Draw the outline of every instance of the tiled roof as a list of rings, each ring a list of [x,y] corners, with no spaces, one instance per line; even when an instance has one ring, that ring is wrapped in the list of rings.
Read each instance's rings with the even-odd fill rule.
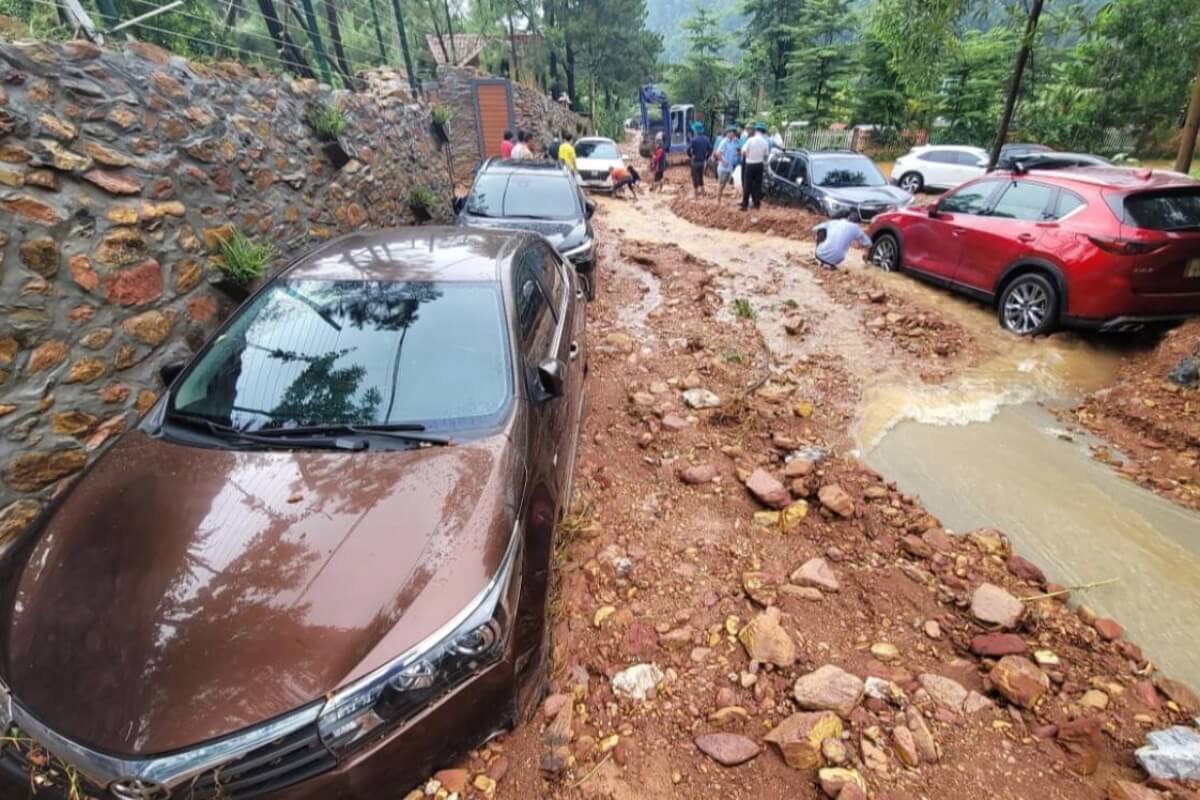
[[[456,55],[455,66],[462,66],[478,56],[487,44],[494,42],[508,43],[507,37],[462,33],[456,33],[453,37],[443,36],[450,59],[445,58],[437,34],[426,34],[426,44],[437,66],[448,64]],[[515,37],[519,46],[525,46],[531,41],[532,35],[528,33],[517,33]]]

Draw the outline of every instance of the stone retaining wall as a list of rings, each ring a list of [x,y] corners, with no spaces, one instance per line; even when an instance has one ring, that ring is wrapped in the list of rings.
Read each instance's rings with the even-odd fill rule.
[[[157,400],[159,365],[197,347],[234,304],[211,286],[213,254],[232,229],[273,241],[285,256],[351,229],[408,224],[411,220],[407,199],[416,185],[428,186],[443,202],[434,219],[449,221],[451,189],[442,156],[429,136],[430,113],[384,76],[363,93],[337,93],[349,124],[343,142],[354,158],[338,172],[328,162],[305,119],[311,102],[332,100],[328,87],[252,73],[238,64],[197,65],[149,45],[132,43],[122,52],[103,51],[88,42],[0,44],[0,545],[24,529],[56,491]]]

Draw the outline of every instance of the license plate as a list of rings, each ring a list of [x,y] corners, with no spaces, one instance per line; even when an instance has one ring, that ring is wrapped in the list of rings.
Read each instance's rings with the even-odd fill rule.
[[[1200,258],[1194,258],[1189,261],[1186,266],[1184,272],[1184,278],[1200,278]]]

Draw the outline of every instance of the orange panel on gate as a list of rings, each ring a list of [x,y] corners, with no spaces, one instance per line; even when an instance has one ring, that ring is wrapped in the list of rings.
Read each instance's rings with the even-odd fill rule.
[[[481,131],[484,145],[484,158],[500,156],[500,146],[504,132],[509,126],[507,86],[494,84],[476,86],[476,98],[479,111]]]

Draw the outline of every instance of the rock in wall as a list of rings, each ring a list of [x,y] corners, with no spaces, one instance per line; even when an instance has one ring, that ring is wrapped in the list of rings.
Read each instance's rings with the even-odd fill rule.
[[[449,221],[451,190],[444,158],[429,135],[429,108],[415,104],[389,80],[367,81],[368,91],[332,95],[327,87],[255,73],[233,62],[207,66],[187,62],[151,45],[131,43],[118,53],[80,41],[63,43],[0,43],[0,546],[30,523],[56,491],[154,403],[161,390],[157,368],[199,346],[233,304],[211,286],[220,239],[236,228],[251,236],[273,240],[282,254],[275,268],[310,244],[353,229],[409,224],[408,196],[416,186],[429,187],[442,202],[434,219]],[[335,171],[305,120],[311,103],[339,101],[348,123],[343,143],[354,159]]]

